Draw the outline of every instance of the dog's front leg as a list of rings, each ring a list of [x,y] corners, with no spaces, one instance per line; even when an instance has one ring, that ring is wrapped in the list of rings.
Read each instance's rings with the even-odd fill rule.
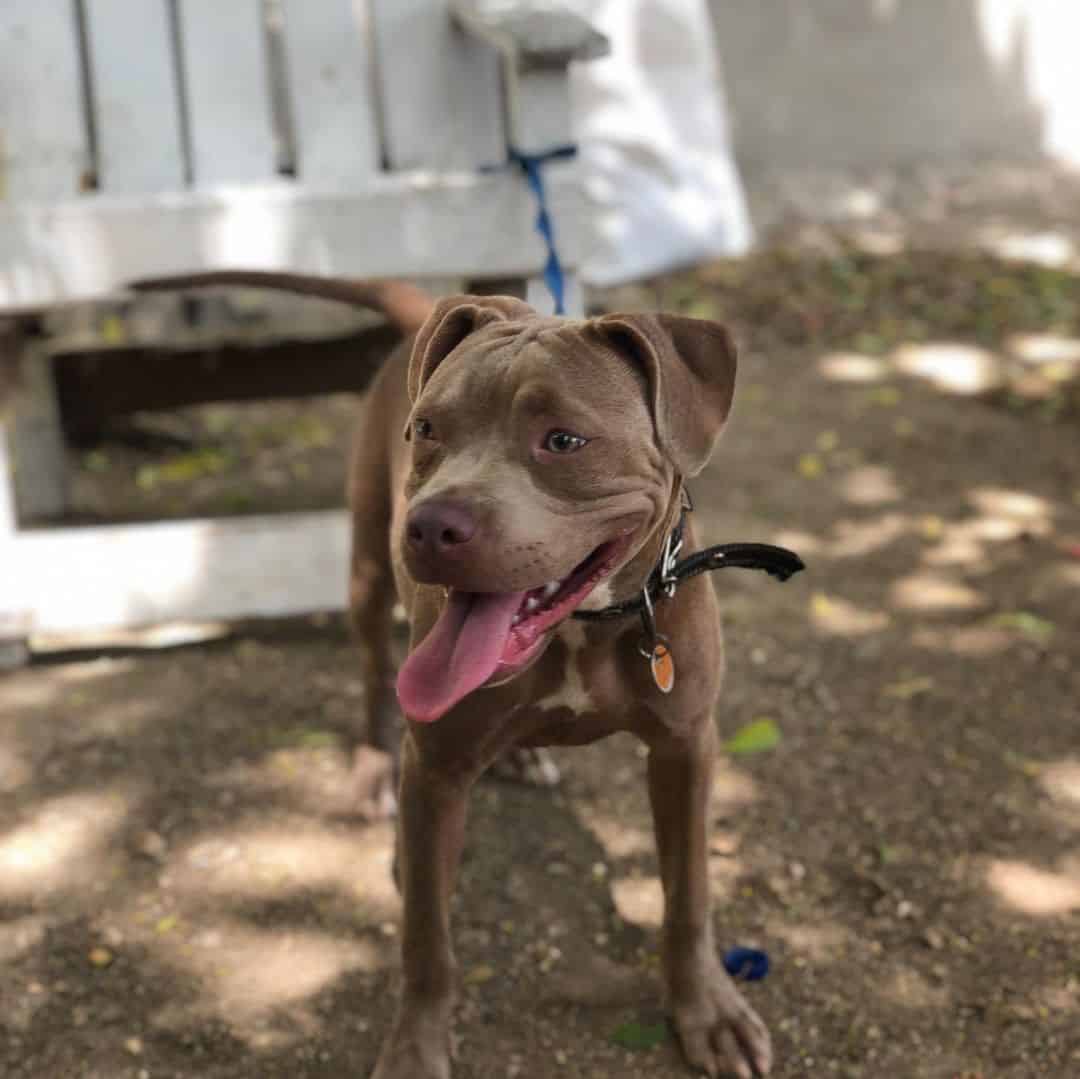
[[[686,1058],[691,1065],[712,1077],[727,1074],[749,1079],[755,1074],[766,1074],[771,1066],[771,1048],[768,1030],[737,989],[717,958],[712,934],[707,857],[710,793],[717,750],[717,734],[710,714],[687,737],[667,736],[651,744],[648,766],[649,788],[665,898],[663,941],[663,963],[672,1014]]]
[[[403,739],[399,818],[398,864],[404,903],[402,946],[403,983],[400,1002],[392,1029],[383,1047],[372,1079],[450,1079],[448,1044],[455,966],[450,940],[449,907],[463,843],[469,792],[474,776],[447,775],[425,763],[411,732]]]

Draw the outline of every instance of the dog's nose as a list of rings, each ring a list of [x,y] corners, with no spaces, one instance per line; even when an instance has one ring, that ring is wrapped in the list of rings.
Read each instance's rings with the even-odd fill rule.
[[[473,538],[477,530],[476,520],[470,511],[460,503],[437,499],[432,499],[422,503],[411,510],[406,520],[406,540],[409,546],[416,554],[430,558],[456,554]]]

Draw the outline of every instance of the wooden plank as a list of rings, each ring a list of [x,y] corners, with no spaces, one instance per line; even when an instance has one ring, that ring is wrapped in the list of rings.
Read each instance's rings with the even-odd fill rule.
[[[23,520],[36,521],[59,517],[66,511],[68,504],[68,483],[65,447],[50,359],[39,341],[24,344],[21,384],[15,398],[9,441],[18,516]]]
[[[69,197],[79,192],[90,165],[89,143],[85,129],[76,19],[73,4],[33,0],[1,0],[0,5],[0,200],[39,200]]]
[[[9,448],[11,435],[10,412],[0,411],[0,566],[8,566],[4,545],[16,532],[15,494],[14,489],[14,470]],[[0,587],[0,595],[4,595],[5,589]],[[4,580],[0,576],[0,584]]]
[[[567,317],[580,318],[585,317],[585,300],[583,283],[578,273],[570,271],[564,274],[564,313]],[[550,315],[554,310],[554,302],[542,275],[529,278],[526,284],[525,300],[541,314]]]
[[[0,411],[0,672],[17,668],[25,663],[28,656],[25,640],[28,635],[29,617],[16,593],[19,572],[14,557],[16,518],[15,514],[12,464],[8,452],[8,434],[3,413]]]
[[[384,136],[384,150],[390,168],[397,170],[417,168],[471,168],[502,163],[506,156],[498,53],[465,33],[450,19],[448,0],[373,0],[378,86]]]
[[[535,205],[522,177],[516,171],[491,175],[461,174],[441,177],[438,184],[425,177],[375,177],[361,197],[307,192],[281,184],[138,199],[91,198],[23,209],[0,206],[0,307],[96,295],[135,278],[218,268],[279,269],[361,276],[531,276],[543,265],[544,251],[535,231]],[[561,253],[567,269],[577,265],[584,207],[572,162],[548,165],[545,175]]]
[[[94,94],[99,188],[114,194],[177,189],[185,184],[178,79],[167,0],[92,0],[85,8]]]
[[[514,64],[508,64],[507,79],[508,112],[511,143],[522,153],[539,154],[574,142],[571,120],[569,80],[565,69],[539,69],[523,72],[516,71]]]
[[[373,94],[374,89],[368,8],[351,0],[327,0],[314,6],[309,0],[283,0],[284,40],[293,119],[297,177],[306,185],[322,189],[349,189],[367,180],[380,164]]]
[[[199,187],[269,179],[277,172],[267,59],[267,37],[260,0],[179,0],[183,77],[189,128],[194,184]]]
[[[29,659],[25,641],[28,635],[29,618],[16,591],[19,573],[14,556],[15,537],[17,524],[15,508],[14,469],[9,451],[10,437],[10,411],[6,401],[0,400],[0,672],[20,667]]]
[[[54,356],[53,362],[64,429],[70,439],[79,444],[100,435],[109,420],[139,411],[168,410],[207,402],[288,399],[328,393],[362,393],[391,349],[401,338],[400,332],[387,323],[327,339],[283,340],[255,346],[227,343],[201,349],[117,348]]]
[[[50,633],[133,627],[175,621],[206,621],[252,617],[279,617],[344,607],[348,543],[347,515],[343,510],[312,513],[21,532],[10,545],[23,591],[17,598],[29,612],[31,633]]]
[[[496,50],[502,58],[509,143],[522,153],[535,154],[572,142],[568,66],[573,61],[585,61],[609,54],[609,43],[580,12],[581,5],[552,0],[450,0],[451,15],[467,32]]]

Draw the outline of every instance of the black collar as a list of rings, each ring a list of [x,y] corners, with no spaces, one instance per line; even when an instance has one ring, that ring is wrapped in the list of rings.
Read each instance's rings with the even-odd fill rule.
[[[659,560],[651,572],[641,592],[629,599],[598,610],[576,610],[571,617],[585,621],[610,621],[634,614],[643,614],[651,622],[652,608],[660,598],[673,596],[680,582],[702,573],[728,568],[761,569],[782,582],[805,568],[804,562],[793,552],[785,548],[763,543],[731,543],[712,546],[676,561],[684,542],[686,516],[694,508],[684,487],[686,497],[678,521],[667,538]]]

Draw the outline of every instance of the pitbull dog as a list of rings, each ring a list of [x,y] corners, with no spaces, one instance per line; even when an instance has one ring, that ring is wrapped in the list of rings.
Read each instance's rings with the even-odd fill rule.
[[[770,1034],[721,966],[713,939],[707,865],[710,793],[718,742],[714,716],[724,668],[718,606],[711,583],[697,576],[655,606],[656,632],[669,646],[675,669],[659,676],[642,648],[642,624],[634,617],[604,621],[571,621],[574,611],[599,609],[641,594],[681,516],[684,481],[704,468],[732,405],[737,361],[730,335],[719,323],[665,314],[614,314],[587,320],[542,317],[522,301],[507,297],[455,296],[430,305],[405,285],[335,282],[338,297],[382,307],[407,330],[424,316],[414,338],[383,365],[361,407],[349,482],[352,528],[350,605],[368,691],[368,736],[375,747],[393,749],[399,704],[405,719],[398,788],[398,878],[404,901],[402,994],[372,1079],[449,1079],[449,1017],[456,979],[448,919],[472,784],[501,756],[516,747],[585,744],[618,731],[631,731],[648,746],[648,783],[665,900],[661,956],[671,1014],[688,1064],[710,1076],[767,1074],[771,1067]],[[395,682],[389,647],[395,596],[409,616],[410,650]],[[186,283],[261,283],[220,274],[186,279]],[[682,534],[686,550],[697,547],[692,524]],[[287,276],[315,293],[320,283]]]

